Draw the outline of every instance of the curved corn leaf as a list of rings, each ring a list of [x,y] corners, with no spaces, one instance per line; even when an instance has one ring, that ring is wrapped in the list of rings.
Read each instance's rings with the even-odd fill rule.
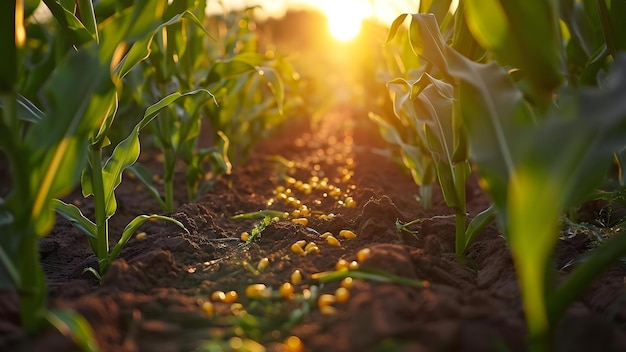
[[[113,73],[122,79],[131,69],[150,56],[151,51],[150,46],[154,36],[164,28],[180,22],[184,19],[190,20],[193,23],[205,33],[208,37],[212,38],[211,36],[194,14],[188,11],[182,13],[174,16],[166,22],[162,23],[148,33],[145,37],[134,43],[128,52],[116,67]]]
[[[136,125],[130,135],[116,146],[111,156],[105,163],[103,167],[103,177],[107,218],[113,215],[117,208],[117,204],[114,192],[117,187],[121,183],[123,171],[136,162],[140,153],[139,132],[149,123],[163,110],[183,98],[199,94],[206,94],[213,98],[213,94],[207,90],[199,89],[183,93],[174,92],[146,109],[144,116]]]
[[[61,25],[62,28],[76,46],[81,46],[91,41],[95,41],[97,37],[97,30],[95,27],[95,17],[94,21],[92,30],[96,30],[92,33],[76,16],[75,11],[75,2],[68,3],[67,1],[57,0],[43,0],[44,2],[55,18]],[[91,14],[85,13],[85,17],[89,18]]]
[[[139,181],[143,184],[146,189],[158,203],[161,209],[165,209],[166,205],[164,201],[159,192],[155,186],[153,182],[153,173],[146,167],[139,163],[135,163],[128,167],[128,171],[132,172]]]
[[[80,209],[74,205],[66,203],[58,199],[53,199],[52,203],[55,210],[64,218],[69,221],[77,228],[86,235],[91,238],[96,239],[96,225],[82,213]]]
[[[50,309],[46,313],[46,318],[50,324],[65,336],[71,338],[82,351],[87,352],[96,352],[100,351],[95,335],[93,330],[85,318],[76,312],[69,310]]]
[[[167,221],[173,223],[184,230],[188,233],[189,232],[182,223],[175,219],[170,217],[159,215],[152,214],[154,215],[141,215],[134,218],[124,229],[120,239],[112,249],[109,256],[107,260],[107,264],[109,264],[115,260],[116,260],[119,254],[125,245],[132,236],[137,229],[147,221],[160,220]],[[100,273],[103,275],[106,273],[106,269],[105,272]],[[108,265],[104,266],[107,267]]]
[[[538,103],[549,104],[552,92],[559,86],[562,80],[560,59],[561,46],[556,5],[556,1],[517,1],[495,0],[468,0],[463,2],[468,27],[476,39],[483,47],[492,52],[500,59],[503,66],[511,65],[522,70],[523,74],[527,77],[533,90],[533,96]],[[489,8],[489,16],[485,15],[485,8]]]

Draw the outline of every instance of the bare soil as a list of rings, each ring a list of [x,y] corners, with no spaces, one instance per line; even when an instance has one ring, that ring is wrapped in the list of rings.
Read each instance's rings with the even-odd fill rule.
[[[520,296],[509,250],[496,225],[490,224],[468,251],[468,263],[459,265],[454,258],[454,222],[439,193],[436,189],[432,209],[424,211],[416,200],[418,189],[408,174],[391,161],[373,125],[341,108],[328,116],[314,132],[303,123],[294,123],[256,149],[245,166],[236,166],[230,176],[221,177],[199,203],[184,204],[184,182],[177,183],[180,207],[171,215],[186,225],[189,234],[170,224],[155,221],[140,229],[148,234],[145,239],[131,239],[100,284],[82,269],[97,264],[84,236],[64,220],[59,218],[52,233],[40,242],[41,260],[49,283],[51,307],[73,309],[89,320],[102,351],[193,351],[211,345],[227,350],[233,336],[251,337],[269,350],[285,350],[281,343],[289,335],[299,336],[307,351],[525,351],[525,325]],[[571,308],[555,333],[555,351],[626,351],[625,269],[614,267],[597,280],[596,284]],[[291,313],[303,310],[303,298],[287,300],[276,297],[263,300],[250,299],[244,294],[248,284],[262,283],[276,290],[298,268],[305,278],[296,288],[296,295],[315,286],[322,293],[333,293],[339,286],[338,281],[320,285],[311,274],[333,270],[338,259],[355,260],[357,251],[368,246],[372,254],[360,263],[360,268],[374,268],[407,278],[429,282],[426,288],[356,279],[347,302],[334,304],[337,313],[324,316],[313,302],[310,311],[297,320]],[[294,207],[274,198],[276,186],[289,187],[286,175],[305,182],[312,176],[325,177],[357,202],[352,209],[314,189],[309,195],[292,187],[292,194],[314,211],[306,227],[287,220],[271,223],[250,246],[239,240],[240,232],[252,230],[255,220],[231,220],[233,215],[265,209],[292,211]],[[72,351],[78,349],[70,339],[51,329],[36,339],[25,338],[20,330],[17,297],[8,291],[0,293],[0,351]],[[135,215],[159,212],[157,205],[137,181],[127,176],[117,193],[119,208],[111,223],[112,240]],[[216,315],[210,317],[201,307],[215,290],[237,290],[245,315],[227,303],[215,302]],[[560,242],[556,263],[566,263],[590,247],[589,239],[578,237]],[[470,217],[487,207],[489,201],[472,178],[468,183],[468,206]],[[345,228],[356,232],[357,239],[340,239],[341,247],[330,246],[318,235],[327,231],[336,235]],[[321,251],[304,256],[291,253],[290,246],[298,240],[315,241]],[[413,233],[397,230],[396,222],[438,216],[410,227]],[[245,267],[244,260],[254,267],[263,256],[269,258],[270,266],[259,274]],[[582,215],[595,216],[600,208],[589,204]],[[143,160],[158,170],[158,158],[152,155]],[[276,161],[275,154],[295,163],[291,168]],[[88,215],[90,204],[75,194],[68,199],[80,199]],[[320,213],[336,215],[327,221],[319,218]]]

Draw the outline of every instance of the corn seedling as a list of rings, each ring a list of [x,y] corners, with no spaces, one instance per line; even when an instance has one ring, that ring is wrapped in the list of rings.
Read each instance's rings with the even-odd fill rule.
[[[503,2],[494,0],[489,5],[499,9],[493,16],[484,16],[484,3],[473,1],[462,2],[456,24],[467,22],[467,28],[480,45],[496,56],[501,63],[521,69],[519,76],[515,70],[507,72],[497,62],[483,63],[474,62],[470,56],[447,44],[433,15],[413,14],[411,26],[416,28],[412,42],[420,43],[420,51],[431,65],[455,86],[455,110],[462,115],[474,161],[481,176],[481,183],[492,198],[494,211],[511,247],[521,289],[528,327],[530,349],[534,351],[549,351],[550,332],[576,297],[583,293],[597,275],[626,252],[626,238],[617,235],[586,255],[587,260],[573,269],[568,278],[555,289],[551,289],[552,255],[559,233],[559,220],[562,213],[589,198],[604,178],[616,152],[624,148],[623,136],[626,131],[626,104],[619,97],[626,87],[626,57],[618,53],[614,45],[623,50],[624,36],[615,30],[623,25],[609,16],[597,20],[605,31],[606,47],[614,48],[594,57],[576,57],[581,51],[568,51],[567,60],[586,63],[583,71],[588,74],[612,67],[604,79],[592,80],[602,88],[575,88],[580,82],[590,82],[588,77],[569,79],[570,87],[560,88],[563,76],[559,62],[565,54],[559,42],[564,33],[559,32],[557,9],[550,3],[528,4],[524,2]],[[580,45],[584,39],[579,32],[572,31],[575,35],[566,39],[568,45]],[[580,25],[572,16],[564,20],[571,29]],[[531,30],[521,29],[531,18],[534,24]],[[567,17],[571,9],[566,4],[564,13]],[[617,10],[623,5],[612,2]],[[548,14],[538,19],[536,13]],[[582,8],[590,13],[596,9]],[[602,9],[606,4],[597,4]]]
[[[455,211],[456,233],[455,253],[458,261],[464,262],[464,255],[467,248],[493,216],[493,209],[488,209],[475,217],[467,227],[466,182],[471,172],[469,162],[469,147],[459,108],[454,102],[458,93],[453,79],[447,72],[440,69],[440,58],[434,52],[444,41],[434,15],[412,15],[407,39],[416,56],[422,60],[408,78],[397,78],[388,83],[394,103],[396,116],[420,137],[418,142],[412,148],[425,147],[435,167],[437,179],[441,187],[446,204]],[[403,14],[392,23],[387,42],[391,41],[396,35],[407,15]],[[391,126],[382,121],[380,117],[372,116],[384,129],[384,136],[398,136]],[[454,44],[467,39],[457,34],[453,38]],[[423,36],[424,32],[436,30],[439,36]],[[443,22],[452,23],[447,14]],[[417,179],[419,186],[424,184],[424,179]],[[400,138],[396,143],[403,145]]]
[[[181,223],[171,218],[159,215],[141,215],[132,220],[123,231],[120,239],[112,249],[109,248],[108,219],[116,213],[117,205],[114,192],[121,182],[123,172],[137,161],[140,152],[139,133],[148,124],[162,111],[183,97],[206,94],[211,96],[210,92],[203,90],[196,90],[185,93],[177,92],[170,94],[146,109],[142,119],[135,125],[130,134],[115,147],[111,155],[103,163],[103,150],[110,142],[107,136],[117,113],[118,101],[118,93],[113,81],[120,87],[122,78],[149,55],[149,45],[155,35],[164,29],[179,22],[184,18],[196,18],[189,12],[185,11],[159,23],[147,15],[145,23],[135,21],[136,17],[148,14],[155,15],[156,19],[161,19],[164,8],[155,2],[153,5],[139,8],[130,8],[98,30],[103,39],[97,46],[100,55],[110,59],[125,36],[139,30],[144,36],[135,42],[127,53],[114,67],[106,93],[97,100],[103,107],[97,111],[87,111],[85,115],[98,117],[100,122],[91,132],[87,156],[88,163],[84,169],[81,178],[82,193],[85,197],[93,196],[94,204],[95,221],[90,220],[75,206],[56,199],[54,205],[58,213],[70,221],[87,236],[91,248],[99,259],[99,269],[91,268],[87,269],[100,278],[105,274],[111,262],[115,260],[132,234],[145,222],[151,219],[166,220],[184,228]]]

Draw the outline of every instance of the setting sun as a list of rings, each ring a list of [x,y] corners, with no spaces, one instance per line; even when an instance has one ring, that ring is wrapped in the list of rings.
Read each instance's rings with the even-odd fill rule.
[[[352,39],[357,36],[361,28],[361,24],[362,20],[370,15],[371,11],[367,4],[362,1],[344,1],[339,2],[335,1],[327,1],[322,4],[322,11],[326,14],[328,21],[328,28],[333,37],[341,41],[347,41]]]

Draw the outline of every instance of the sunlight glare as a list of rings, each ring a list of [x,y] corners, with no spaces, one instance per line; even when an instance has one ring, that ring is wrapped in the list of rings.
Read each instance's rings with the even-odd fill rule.
[[[339,1],[326,1],[322,3],[322,11],[326,14],[328,21],[329,32],[338,40],[343,41],[347,41],[352,39],[358,35],[361,28],[361,22],[371,14],[371,9],[366,2],[353,0],[354,1],[343,0]]]

